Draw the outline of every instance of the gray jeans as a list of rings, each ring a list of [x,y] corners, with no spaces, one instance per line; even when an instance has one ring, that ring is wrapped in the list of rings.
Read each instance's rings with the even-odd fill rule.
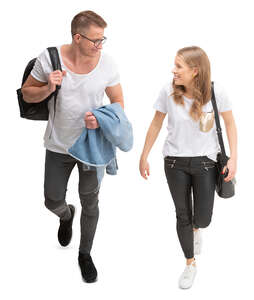
[[[71,173],[75,165],[77,164],[79,172],[79,195],[82,207],[80,223],[81,231],[80,247],[79,251],[83,253],[90,253],[92,246],[99,216],[98,199],[99,187],[96,169],[88,170],[84,168],[82,163],[78,161],[69,155],[53,152],[46,149],[45,169],[44,186],[45,206],[52,212],[62,219],[66,219],[70,218],[71,214],[70,210],[65,200],[68,181]]]

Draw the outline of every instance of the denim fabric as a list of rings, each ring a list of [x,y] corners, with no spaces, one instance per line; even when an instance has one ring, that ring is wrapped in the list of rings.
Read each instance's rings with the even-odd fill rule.
[[[215,187],[217,172],[215,162],[206,156],[192,157],[179,157],[167,156],[164,160],[165,173],[167,178],[168,185],[176,208],[177,226],[177,233],[183,251],[186,258],[191,258],[194,256],[193,249],[193,228],[202,228],[206,227],[210,224],[212,216],[214,200]],[[192,193],[193,195],[193,202],[192,199]]]
[[[99,216],[99,208],[98,204],[99,200],[98,197],[100,185],[97,179],[96,169],[91,170],[83,168],[83,164],[67,154],[58,153],[46,150],[44,187],[45,206],[60,218],[66,220],[70,218],[71,214],[70,210],[66,202],[66,195],[69,178],[74,167],[77,165],[79,173],[79,183],[78,188],[80,201],[82,207],[80,219],[80,225],[81,231],[79,251],[83,253],[89,253],[91,250]]]
[[[98,108],[92,111],[99,124],[99,128],[95,129],[90,129],[84,128],[84,129],[81,135],[72,147],[68,150],[69,154],[78,160],[89,166],[100,168],[106,168],[107,173],[113,175],[117,173],[116,151],[116,147],[123,151],[130,151],[133,145],[133,132],[131,123],[128,120],[120,104],[118,102]]]

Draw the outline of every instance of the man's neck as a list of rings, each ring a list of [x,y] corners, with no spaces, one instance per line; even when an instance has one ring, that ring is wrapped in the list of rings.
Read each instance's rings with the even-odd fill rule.
[[[67,44],[69,45],[63,45],[61,48],[61,53],[64,65],[70,70],[75,73],[80,74],[87,74],[91,72],[96,66],[97,65],[100,58],[100,52],[99,54],[95,56],[90,56],[82,54],[79,49],[71,44]]]
[[[89,56],[82,53],[80,51],[75,45],[71,44],[67,46],[66,53],[68,57],[72,62],[74,66],[82,65],[86,64],[84,65],[94,64],[92,63],[97,62],[100,55],[100,52],[98,55],[94,56]]]

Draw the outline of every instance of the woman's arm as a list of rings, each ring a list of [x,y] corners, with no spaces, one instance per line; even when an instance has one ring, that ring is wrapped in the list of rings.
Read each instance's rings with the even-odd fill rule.
[[[156,140],[162,126],[166,114],[158,111],[157,110],[148,130],[142,154],[140,159],[140,163],[139,167],[141,176],[145,179],[147,179],[150,174],[149,167],[149,165],[147,161],[148,156],[153,145]]]
[[[228,140],[230,149],[230,158],[228,161],[227,165],[224,170],[224,173],[227,167],[229,171],[228,175],[225,179],[225,181],[229,181],[233,179],[235,177],[237,166],[237,131],[236,126],[232,112],[233,111],[228,111],[224,112],[221,112],[221,116],[223,117],[225,125]]]

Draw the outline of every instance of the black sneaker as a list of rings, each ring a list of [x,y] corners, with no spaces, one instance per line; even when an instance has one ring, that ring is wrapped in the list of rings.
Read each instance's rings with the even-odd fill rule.
[[[81,272],[83,278],[87,283],[91,283],[96,281],[97,277],[97,271],[95,267],[91,257],[90,254],[84,254],[80,252],[79,251],[79,255],[78,259]]]
[[[58,240],[61,245],[65,247],[66,246],[70,243],[72,236],[72,225],[75,212],[75,207],[72,205],[68,205],[70,209],[71,213],[71,218],[68,220],[61,220],[60,218],[60,224],[58,232]]]

